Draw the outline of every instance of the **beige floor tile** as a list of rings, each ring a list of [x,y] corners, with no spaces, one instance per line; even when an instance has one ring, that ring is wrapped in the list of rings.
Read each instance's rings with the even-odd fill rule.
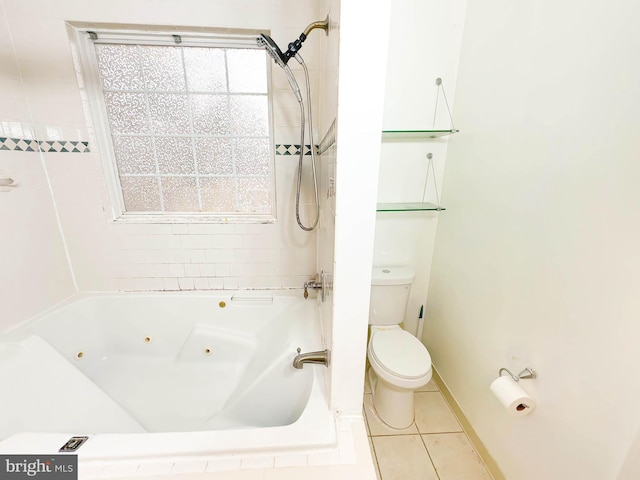
[[[433,380],[430,380],[425,386],[420,388],[416,389],[416,392],[432,392],[439,391],[438,387]]]
[[[364,403],[363,405],[362,416],[363,416],[364,422],[366,428],[367,436],[370,437],[371,435],[371,434],[368,423],[364,407]],[[366,398],[366,395],[365,396]]]
[[[414,392],[415,412],[415,423],[421,433],[461,432],[462,429],[454,415],[446,403],[440,392]]]
[[[422,437],[437,471],[440,480],[492,480],[492,478],[479,458],[468,439],[464,433],[446,433],[444,434],[434,434],[422,435]]]
[[[375,450],[373,444],[372,438],[370,437],[368,438],[371,451],[371,454],[373,461],[375,467],[377,480],[381,480],[381,477],[378,464],[376,455],[375,454]]]
[[[381,436],[372,438],[382,480],[438,480],[438,477],[424,445],[419,435],[403,435],[399,436]]]
[[[366,419],[371,436],[394,435],[415,434],[419,433],[414,422],[410,427],[403,429],[395,429],[388,426],[380,419],[374,409],[373,405],[372,394],[364,394],[364,408]]]

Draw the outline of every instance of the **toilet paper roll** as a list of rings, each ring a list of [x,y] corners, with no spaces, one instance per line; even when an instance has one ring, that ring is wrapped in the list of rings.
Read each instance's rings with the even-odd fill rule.
[[[509,376],[501,376],[492,382],[490,386],[491,391],[512,416],[521,416],[529,414],[535,408],[536,404],[535,400],[531,397]]]

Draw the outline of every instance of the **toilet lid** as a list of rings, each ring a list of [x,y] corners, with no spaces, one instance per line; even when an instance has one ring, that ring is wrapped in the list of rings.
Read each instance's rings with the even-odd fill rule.
[[[426,375],[431,368],[431,359],[428,351],[424,345],[415,337],[409,333],[403,330],[382,330],[375,333],[371,341],[371,352],[380,365],[391,374],[405,378],[419,378]]]

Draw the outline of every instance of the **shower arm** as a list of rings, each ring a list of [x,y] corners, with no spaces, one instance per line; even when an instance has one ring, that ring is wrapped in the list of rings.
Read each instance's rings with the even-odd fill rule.
[[[317,28],[322,28],[328,36],[329,21],[329,17],[328,14],[324,21],[318,21],[314,22],[307,26],[303,32],[303,34],[306,40],[306,38],[312,30],[316,29]]]
[[[304,42],[311,31],[317,28],[323,29],[328,36],[329,24],[329,18],[328,14],[324,21],[317,21],[309,24],[301,34],[298,39],[288,44],[288,48],[284,55],[287,60],[295,56],[302,46],[303,41]]]

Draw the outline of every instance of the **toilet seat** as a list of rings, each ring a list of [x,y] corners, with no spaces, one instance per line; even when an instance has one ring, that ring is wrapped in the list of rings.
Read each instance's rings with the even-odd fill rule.
[[[369,351],[375,363],[389,374],[396,378],[410,380],[417,380],[431,374],[431,358],[427,349],[418,339],[405,330],[399,328],[395,329],[378,331],[371,337]]]

